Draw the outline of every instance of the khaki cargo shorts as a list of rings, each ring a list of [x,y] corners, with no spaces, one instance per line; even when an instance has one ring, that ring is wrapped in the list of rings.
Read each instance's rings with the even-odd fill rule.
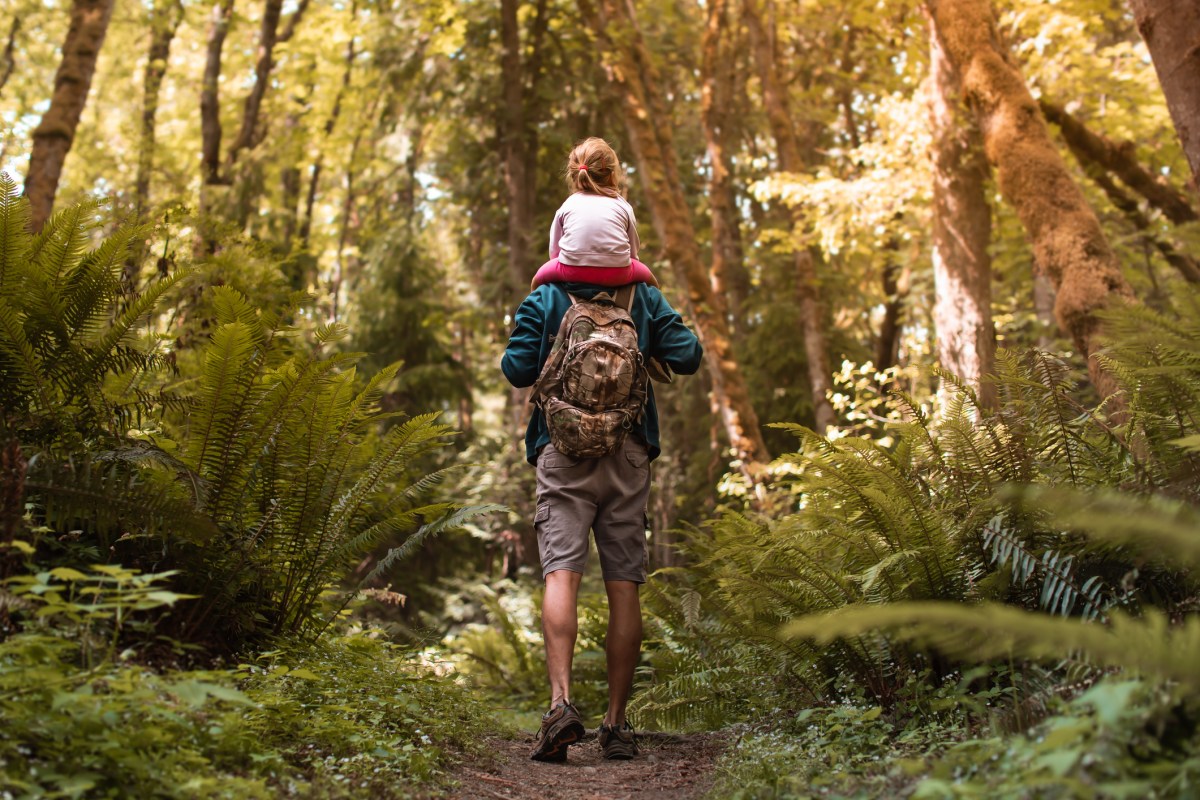
[[[551,572],[564,569],[584,573],[589,550],[588,531],[594,532],[604,580],[620,580],[644,583],[646,579],[646,507],[650,485],[650,467],[647,445],[630,435],[616,453],[599,458],[576,459],[563,455],[549,443],[540,452],[536,465],[537,487],[535,525],[544,577]]]

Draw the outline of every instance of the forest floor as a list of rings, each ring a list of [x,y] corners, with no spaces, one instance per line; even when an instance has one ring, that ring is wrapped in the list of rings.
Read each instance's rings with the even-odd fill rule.
[[[517,738],[497,738],[486,743],[493,756],[492,762],[461,765],[451,776],[456,785],[441,796],[461,800],[481,798],[500,798],[507,800],[616,800],[627,798],[661,798],[665,800],[690,800],[704,797],[713,786],[715,762],[729,744],[729,735],[720,733],[684,735],[657,734],[639,735],[640,754],[631,761],[608,761],[603,758],[593,731],[581,743],[570,748],[566,764],[548,764],[531,761],[529,755],[534,743],[532,734]]]

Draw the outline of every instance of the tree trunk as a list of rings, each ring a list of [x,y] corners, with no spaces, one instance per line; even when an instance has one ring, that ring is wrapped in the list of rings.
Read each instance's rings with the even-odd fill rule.
[[[832,379],[825,328],[825,313],[821,299],[815,258],[810,249],[797,247],[794,257],[797,285],[798,314],[801,322],[817,432],[822,433],[838,422],[829,397],[832,391]],[[777,150],[780,171],[799,174],[805,167],[804,152],[791,117],[787,89],[781,77],[775,48],[755,0],[744,0],[744,14],[752,50],[757,61],[764,105]],[[802,230],[805,223],[803,209],[793,209],[793,229]]]
[[[230,145],[227,160],[230,170],[235,165],[242,150],[251,149],[256,146],[261,137],[260,120],[262,103],[270,82],[270,74],[274,65],[273,54],[277,39],[277,32],[282,10],[283,0],[265,0],[260,30],[254,83],[244,103],[241,125],[238,133]]]
[[[205,185],[215,185],[221,182],[220,150],[222,134],[220,115],[219,83],[224,42],[227,36],[234,5],[233,0],[217,0],[213,5],[208,29],[205,66],[200,101],[202,146],[202,180]]]
[[[729,31],[727,0],[709,0],[707,21],[702,43],[702,66],[701,113],[710,165],[710,175],[708,196],[711,221],[712,254],[710,276],[713,293],[726,298],[731,326],[740,319],[740,308],[746,294],[744,257],[733,183],[731,174],[730,143],[733,137],[731,121],[736,81],[736,48]]]
[[[32,135],[33,143],[25,190],[31,204],[33,230],[38,231],[50,215],[64,164],[85,106],[99,53],[104,41],[114,5],[113,0],[74,0],[69,28],[62,47],[62,56],[55,78],[54,91],[50,105]]]
[[[16,38],[21,26],[21,16],[14,16],[10,26],[10,30],[6,45],[4,49],[2,58],[3,70],[0,74],[0,91],[2,91],[8,80],[11,76],[15,68],[15,46]]]
[[[184,9],[181,0],[169,0],[167,8],[153,10],[151,21],[151,36],[143,85],[143,100],[139,140],[138,161],[135,185],[135,213],[140,218],[144,213],[148,201],[156,140],[156,118],[161,87],[166,72],[171,46],[177,30],[182,21]]]
[[[1059,126],[1063,139],[1073,154],[1083,166],[1091,162],[1114,174],[1131,189],[1137,192],[1176,225],[1198,220],[1197,212],[1186,197],[1138,163],[1134,142],[1117,143],[1091,131],[1081,122],[1062,107],[1041,98],[1039,105],[1047,120]]]
[[[1132,300],[1133,294],[1094,214],[1054,145],[1045,122],[1019,71],[1008,61],[1002,49],[987,0],[926,0],[935,34],[951,64],[961,77],[967,104],[977,115],[989,161],[995,166],[998,186],[1005,199],[1012,205],[1026,231],[1037,265],[1051,280],[1057,292],[1055,315],[1082,354],[1086,355],[1093,383],[1104,396],[1115,390],[1115,383],[1094,358],[1100,347],[1097,313],[1117,300]]]
[[[1200,178],[1200,3],[1183,0],[1130,0],[1138,29],[1147,46],[1166,99],[1176,131],[1191,169],[1193,187]]]
[[[900,247],[900,238],[894,234],[888,241],[885,249],[886,257],[882,273],[882,287],[885,298],[884,315],[876,345],[874,363],[877,370],[882,371],[895,365],[897,360],[899,339],[903,324],[903,309],[910,285],[909,269],[902,269],[896,257]]]
[[[300,229],[301,247],[306,250],[310,244],[312,221],[316,196],[323,167],[323,150],[334,130],[341,113],[343,103],[351,82],[354,62],[357,54],[355,37],[351,37],[347,44],[342,80],[335,98],[334,103],[323,129],[325,140],[320,144],[317,157],[311,169],[311,177],[305,203],[305,211]],[[354,8],[355,17],[357,14],[357,4]]]
[[[958,376],[965,384],[974,388],[983,407],[994,407],[996,400],[995,387],[981,379],[994,371],[995,340],[991,306],[991,264],[988,250],[991,234],[991,212],[986,199],[987,166],[978,130],[962,109],[960,78],[947,58],[940,41],[931,31],[930,78],[930,106],[932,139],[933,207],[932,254],[935,288],[934,322],[936,331],[938,359],[942,368]],[[942,380],[938,394],[944,409],[952,394],[952,385]]]
[[[518,16],[519,0],[500,0],[502,54],[501,75],[503,86],[503,105],[500,122],[500,140],[504,156],[508,209],[508,290],[506,296],[512,306],[523,296],[535,266],[531,263],[532,217],[532,197],[528,190],[530,183],[530,158],[525,151],[526,137],[526,101]]]
[[[220,148],[223,133],[220,115],[220,80],[223,50],[234,8],[234,0],[216,0],[212,8],[207,35],[206,53],[200,100],[201,132],[201,182],[193,254],[198,259],[210,256],[215,247],[211,230],[211,215],[214,208],[224,196],[224,188],[228,182],[221,174]]]
[[[721,403],[723,420],[730,443],[748,478],[755,481],[756,466],[770,460],[739,364],[734,356],[727,325],[724,298],[714,294],[701,259],[690,212],[680,180],[668,118],[656,93],[659,81],[627,0],[600,0],[597,6],[590,0],[579,0],[579,7],[597,39],[597,46],[610,79],[619,92],[624,120],[639,169],[639,179],[648,202],[655,228],[679,282],[686,286],[716,396]]]

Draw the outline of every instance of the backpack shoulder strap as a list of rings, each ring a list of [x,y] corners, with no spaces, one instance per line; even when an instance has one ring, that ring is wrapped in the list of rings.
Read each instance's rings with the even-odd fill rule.
[[[622,308],[628,312],[631,312],[636,288],[636,284],[626,284],[618,289],[615,294],[614,303],[616,306]]]

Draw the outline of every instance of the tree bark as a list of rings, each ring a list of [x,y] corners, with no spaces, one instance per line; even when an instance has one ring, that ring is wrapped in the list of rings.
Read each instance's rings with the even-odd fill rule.
[[[1057,290],[1055,316],[1081,353],[1087,356],[1091,381],[1103,395],[1110,394],[1117,386],[1093,357],[1100,350],[1098,312],[1119,300],[1132,300],[1133,294],[1096,217],[1067,168],[1051,138],[1045,122],[1019,71],[1008,61],[1001,46],[988,0],[926,0],[937,39],[961,78],[966,101],[978,119],[988,159],[995,168],[998,186],[1005,199],[1012,205],[1026,231],[1037,266],[1048,276]]]
[[[625,124],[639,169],[639,178],[649,205],[654,226],[679,281],[687,287],[699,337],[704,345],[706,362],[722,412],[725,429],[735,455],[742,462],[744,474],[753,482],[757,466],[770,460],[740,367],[731,346],[724,299],[713,293],[702,261],[676,161],[669,119],[656,92],[660,83],[630,6],[626,0],[579,0],[579,6],[595,36],[602,61],[619,95]]]
[[[1190,0],[1130,0],[1138,30],[1146,44],[1163,90],[1176,131],[1191,169],[1193,187],[1200,178],[1200,5]]]
[[[50,105],[32,135],[33,143],[24,191],[31,203],[32,229],[38,232],[50,215],[66,157],[70,149],[85,106],[99,53],[104,42],[114,4],[113,0],[74,0],[69,27],[62,48],[62,56],[55,78],[54,91]]]
[[[1091,162],[1112,173],[1176,225],[1200,220],[1195,209],[1184,195],[1154,175],[1137,161],[1134,142],[1117,143],[1088,129],[1083,123],[1060,106],[1041,98],[1039,106],[1048,121],[1058,126],[1068,147],[1083,166]]]
[[[978,129],[961,108],[961,80],[932,30],[930,38],[930,105],[932,140],[933,206],[932,254],[935,288],[934,322],[936,331],[938,359],[942,368],[958,376],[965,384],[974,388],[983,407],[994,407],[996,400],[995,387],[981,379],[994,371],[995,339],[991,307],[991,262],[988,250],[991,234],[991,212],[986,199],[987,166]],[[952,384],[943,380],[938,391],[943,409],[952,395]]]
[[[822,433],[838,422],[829,397],[832,391],[832,379],[825,328],[825,312],[821,299],[815,257],[809,248],[797,247],[794,257],[797,285],[796,293],[804,343],[817,432]],[[780,171],[799,174],[805,167],[804,152],[792,121],[786,87],[781,77],[773,40],[763,21],[756,0],[744,0],[744,14],[750,42],[758,67],[764,106],[777,150]],[[805,223],[803,209],[793,209],[793,228],[801,231]]]
[[[713,293],[727,298],[730,326],[740,320],[740,309],[746,293],[744,255],[734,189],[730,154],[732,135],[731,115],[736,81],[736,48],[729,30],[727,0],[710,0],[705,31],[702,42],[701,91],[701,114],[710,169],[708,198],[711,222],[712,253],[710,275]]]
[[[156,140],[156,118],[161,88],[168,64],[171,46],[177,30],[182,21],[184,9],[181,0],[169,0],[167,7],[153,10],[151,20],[151,37],[143,83],[143,100],[139,138],[138,162],[135,184],[135,213],[140,218],[144,213],[148,201]]]

